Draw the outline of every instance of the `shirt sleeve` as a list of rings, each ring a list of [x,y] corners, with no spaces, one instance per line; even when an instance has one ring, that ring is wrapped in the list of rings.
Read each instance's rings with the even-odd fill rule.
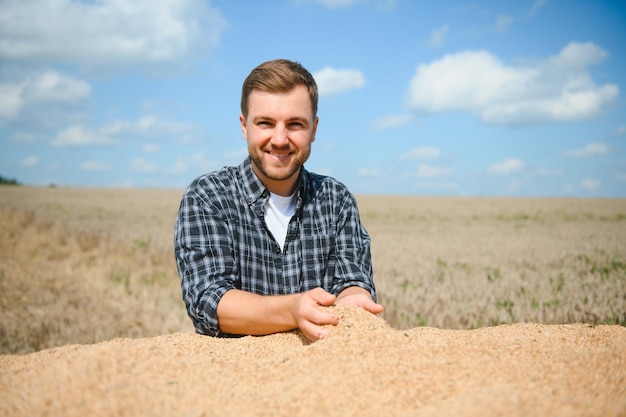
[[[331,292],[337,295],[346,288],[354,286],[363,288],[369,291],[374,301],[376,301],[376,292],[373,277],[371,258],[371,239],[361,222],[356,200],[345,188],[338,203],[338,212],[337,232],[334,251],[334,272],[333,288]]]
[[[174,242],[175,257],[181,282],[183,300],[197,332],[203,334],[215,336],[221,335],[217,317],[217,307],[223,295],[229,290],[235,288],[235,281],[237,274],[227,222],[208,201],[190,188],[182,198],[175,227]]]

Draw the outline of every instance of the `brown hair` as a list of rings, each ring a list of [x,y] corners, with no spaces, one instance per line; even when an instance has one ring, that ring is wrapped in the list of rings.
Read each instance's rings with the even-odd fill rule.
[[[253,90],[272,93],[283,92],[287,92],[299,85],[304,85],[308,90],[312,105],[313,115],[316,118],[318,99],[318,90],[317,85],[311,73],[299,63],[285,59],[278,59],[265,62],[254,68],[245,80],[242,87],[241,104],[241,112],[244,117],[247,117],[248,109],[248,97]]]

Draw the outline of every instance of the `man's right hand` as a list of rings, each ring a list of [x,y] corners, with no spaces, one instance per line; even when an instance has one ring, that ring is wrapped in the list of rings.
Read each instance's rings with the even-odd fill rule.
[[[316,341],[328,335],[330,330],[323,325],[335,325],[339,322],[339,318],[327,311],[320,310],[318,306],[331,306],[337,298],[321,288],[316,288],[302,293],[285,295],[272,295],[264,296],[236,289],[230,290],[225,293],[218,305],[217,311],[220,328],[223,332],[228,333],[246,335],[265,335],[299,328],[310,341]]]
[[[298,327],[309,340],[313,342],[328,336],[330,330],[322,325],[336,325],[339,321],[338,317],[326,311],[319,309],[319,306],[332,306],[337,298],[332,294],[320,288],[316,288],[297,295],[294,301],[292,312]]]

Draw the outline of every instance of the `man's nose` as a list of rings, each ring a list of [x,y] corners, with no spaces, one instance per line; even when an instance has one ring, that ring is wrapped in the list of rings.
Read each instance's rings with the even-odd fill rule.
[[[276,146],[284,146],[289,143],[287,127],[281,124],[277,124],[274,130],[272,137],[271,143]]]

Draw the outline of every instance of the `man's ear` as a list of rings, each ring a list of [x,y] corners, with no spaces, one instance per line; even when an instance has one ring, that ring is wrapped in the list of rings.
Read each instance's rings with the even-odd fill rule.
[[[318,125],[319,119],[318,117],[315,117],[312,134],[311,141],[312,142],[314,142],[315,141],[316,133]]]
[[[243,137],[247,142],[247,127],[246,120],[243,115],[244,114],[240,114],[239,118],[242,132]]]

